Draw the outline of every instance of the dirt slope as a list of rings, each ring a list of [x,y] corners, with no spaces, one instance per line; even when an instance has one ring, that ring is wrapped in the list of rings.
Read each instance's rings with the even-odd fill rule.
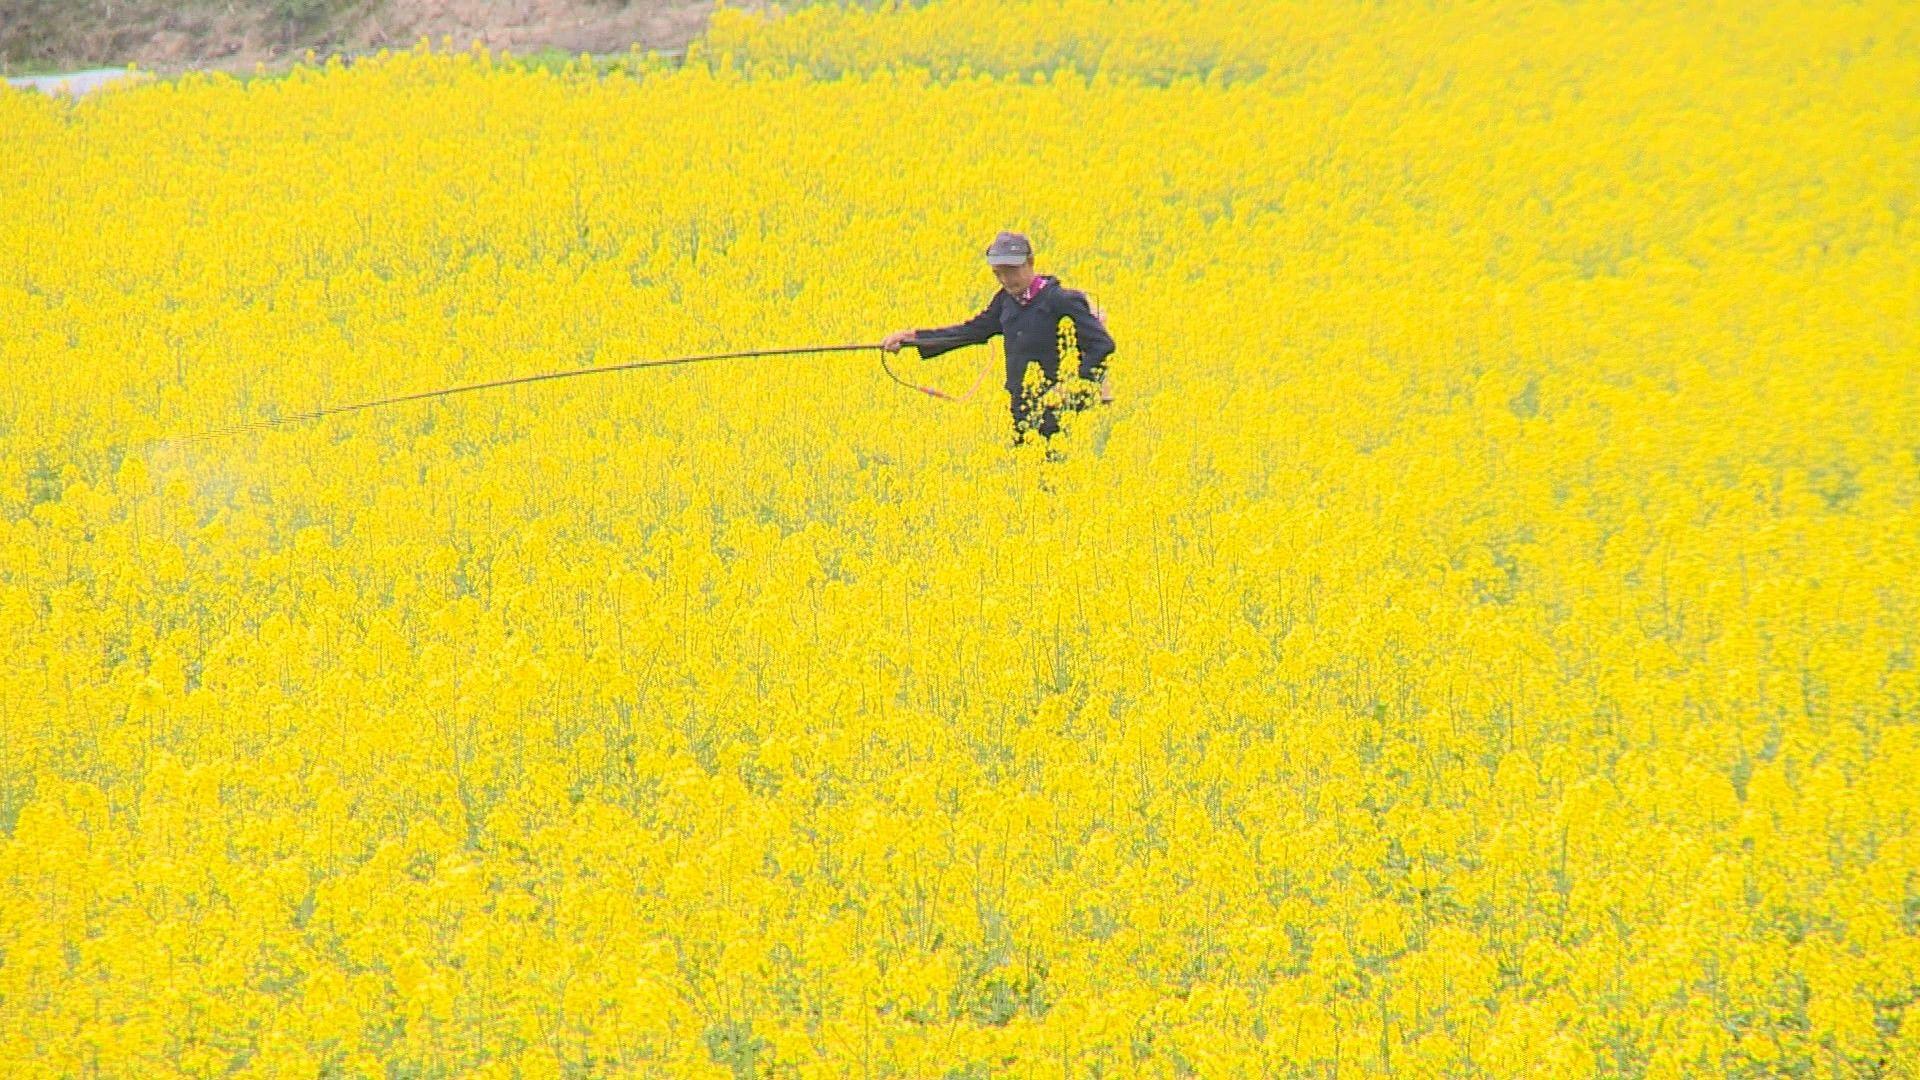
[[[312,49],[321,55],[410,47],[425,35],[439,48],[447,35],[457,49],[479,39],[490,47],[524,53],[546,48],[601,53],[623,51],[632,45],[665,50],[680,48],[704,29],[713,0],[170,0],[0,0],[0,64],[10,71],[61,70],[132,63],[157,71],[203,68],[250,71],[256,63],[282,67]]]

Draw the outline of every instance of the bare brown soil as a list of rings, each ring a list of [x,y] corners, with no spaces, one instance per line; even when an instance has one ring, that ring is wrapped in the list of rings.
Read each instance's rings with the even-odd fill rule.
[[[259,63],[273,69],[290,65],[311,49],[319,56],[409,48],[425,37],[437,48],[465,49],[477,40],[492,49],[526,53],[547,49],[595,53],[623,52],[633,46],[669,51],[681,48],[704,30],[713,0],[173,0],[0,0],[0,62],[12,70],[61,70],[132,63],[163,73],[195,68],[250,72]]]

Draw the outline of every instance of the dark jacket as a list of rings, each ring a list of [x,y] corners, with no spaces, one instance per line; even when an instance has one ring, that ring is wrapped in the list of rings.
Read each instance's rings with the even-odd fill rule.
[[[967,321],[947,327],[916,331],[915,345],[924,360],[957,348],[984,343],[997,334],[1004,337],[1008,391],[1017,395],[1028,363],[1039,362],[1049,382],[1056,378],[1059,363],[1058,322],[1064,317],[1072,320],[1080,358],[1078,375],[1096,382],[1104,373],[1104,365],[1116,345],[1100,320],[1093,315],[1086,295],[1048,276],[1048,283],[1025,305],[1002,289],[997,289],[985,309]]]

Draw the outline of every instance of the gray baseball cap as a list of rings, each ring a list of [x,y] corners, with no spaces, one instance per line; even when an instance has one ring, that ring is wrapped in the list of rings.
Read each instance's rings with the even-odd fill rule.
[[[1003,230],[995,238],[987,250],[986,257],[988,264],[996,266],[1011,266],[1023,264],[1034,255],[1032,247],[1027,237],[1022,234]]]

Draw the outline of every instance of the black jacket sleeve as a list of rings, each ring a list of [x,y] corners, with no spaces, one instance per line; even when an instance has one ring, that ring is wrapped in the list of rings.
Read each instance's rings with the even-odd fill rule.
[[[984,310],[962,323],[940,328],[916,330],[914,345],[924,360],[961,347],[984,343],[1001,333],[999,306],[1003,293],[997,292]]]
[[[1101,377],[1106,360],[1115,351],[1116,345],[1101,320],[1094,315],[1086,295],[1078,290],[1062,289],[1059,299],[1060,313],[1072,320],[1075,331],[1075,339],[1080,358],[1078,375],[1085,380],[1096,381]]]

